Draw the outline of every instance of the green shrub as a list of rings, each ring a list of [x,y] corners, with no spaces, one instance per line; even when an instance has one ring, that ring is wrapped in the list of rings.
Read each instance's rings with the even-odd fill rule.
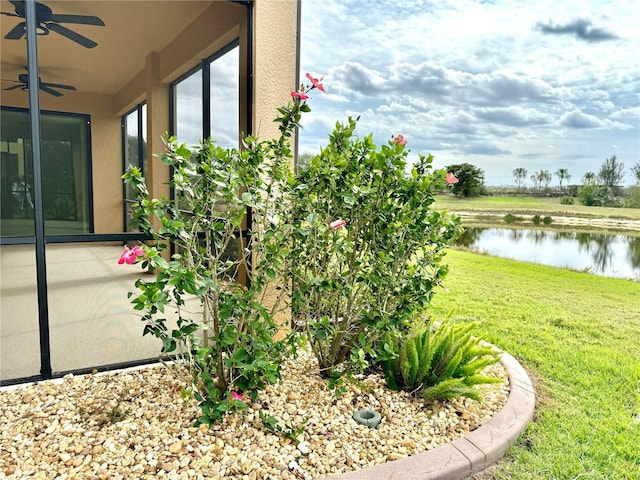
[[[542,220],[542,221],[544,225],[548,225],[552,224],[553,220],[550,216],[545,216]]]
[[[633,186],[628,188],[627,194],[625,198],[624,205],[627,208],[640,208],[640,186]]]
[[[561,204],[564,205],[574,205],[575,201],[575,198],[571,196],[563,196],[560,201]]]
[[[541,219],[540,215],[537,214],[533,216],[532,221],[534,224],[535,225],[539,225],[541,223]]]
[[[290,238],[278,219],[289,219],[288,202],[281,200],[290,175],[289,165],[292,157],[289,140],[298,126],[301,114],[310,110],[298,93],[289,104],[278,109],[279,138],[265,141],[250,137],[243,139],[243,150],[218,148],[211,139],[205,140],[193,151],[173,137],[165,137],[166,153],[159,156],[161,161],[172,169],[173,175],[169,184],[175,192],[174,198],[151,198],[140,168],[130,167],[122,178],[136,194],[136,202],[133,206],[132,224],[156,240],[155,244],[126,249],[119,263],[135,264],[138,256],[143,258],[143,268],[149,265],[156,274],[154,279],[144,278],[137,281],[138,295],[129,294],[135,310],[141,311],[145,334],[151,334],[162,340],[163,353],[176,353],[186,364],[192,376],[192,384],[184,388],[183,394],[192,394],[201,408],[199,423],[208,424],[220,420],[226,412],[247,407],[242,398],[253,402],[261,389],[279,379],[282,361],[295,345],[293,336],[275,340],[279,327],[274,316],[282,306],[286,259]],[[246,287],[233,281],[239,271],[246,272],[249,281]],[[177,327],[173,328],[167,319],[166,311],[177,312]],[[199,300],[199,308],[185,308],[185,301],[192,296]],[[161,254],[170,244],[176,248],[169,261]],[[246,216],[251,211],[251,223],[247,227]],[[270,291],[270,303],[263,301]]]
[[[509,213],[504,216],[504,221],[509,224],[521,221],[524,219],[520,216],[517,216],[510,213]]]
[[[292,219],[299,227],[292,235],[292,248],[289,256],[293,278],[292,309],[296,323],[305,333],[324,377],[334,379],[350,367],[361,368],[367,366],[367,358],[373,355],[372,344],[388,330],[401,328],[411,319],[414,309],[426,307],[448,270],[441,262],[447,245],[460,234],[459,220],[433,209],[434,193],[443,187],[445,172],[432,170],[432,157],[421,156],[410,171],[407,167],[408,152],[400,135],[378,149],[371,137],[353,138],[356,120],[350,119],[347,125],[338,124],[330,137],[330,143],[301,170],[291,187],[293,208]]]
[[[603,185],[586,184],[579,188],[578,194],[578,198],[583,205],[588,206],[619,207],[623,206],[621,202],[615,195],[614,190],[610,187]]]
[[[499,355],[493,347],[484,344],[470,333],[476,324],[457,325],[446,322],[435,325],[431,322],[422,320],[415,324],[407,334],[393,336],[388,333],[383,346],[383,350],[389,358],[381,362],[387,384],[391,389],[415,392],[427,399],[448,399],[460,396],[481,400],[478,391],[472,387],[479,384],[500,383],[500,379],[479,375],[484,368],[499,361]]]

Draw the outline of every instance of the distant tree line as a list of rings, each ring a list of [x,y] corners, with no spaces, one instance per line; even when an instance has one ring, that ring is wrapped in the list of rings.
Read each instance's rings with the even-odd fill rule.
[[[584,205],[593,206],[612,206],[636,208],[640,208],[640,160],[629,169],[634,179],[635,185],[626,189],[622,186],[625,174],[624,164],[617,159],[616,154],[604,160],[597,174],[593,172],[586,172],[581,179],[581,185],[574,185],[568,184],[572,177],[567,168],[559,168],[552,174],[548,169],[536,171],[529,175],[527,168],[519,167],[512,171],[518,193],[551,193],[550,186],[555,174],[559,186],[556,192],[565,195],[566,203],[573,203],[574,198]],[[445,170],[454,175],[459,181],[448,187],[449,191],[458,197],[469,197],[489,194],[485,182],[485,174],[482,169],[469,163],[446,165]],[[309,153],[304,153],[298,156],[297,168],[303,168],[313,155]],[[531,182],[532,189],[528,188],[526,184],[528,178]]]
[[[551,173],[547,170],[541,170],[533,173],[529,178],[531,181],[534,189],[542,189],[546,190],[548,189],[553,177]],[[525,186],[525,184],[528,173],[527,169],[520,167],[513,170],[513,175],[518,189],[522,190]],[[563,182],[568,182],[572,178],[567,168],[560,168],[553,174],[558,178],[560,190],[563,190]]]
[[[597,174],[593,172],[586,172],[582,178],[582,185],[573,185],[564,190],[563,185],[564,181],[569,182],[571,175],[567,169],[561,168],[554,173],[558,179],[560,192],[567,193],[572,196],[576,196],[581,203],[590,206],[628,206],[634,208],[640,208],[640,161],[631,167],[631,172],[634,177],[635,185],[628,189],[626,195],[622,186],[624,178],[624,164],[617,159],[616,154],[604,160]],[[553,177],[548,170],[540,170],[532,174],[529,178],[535,190],[548,191],[551,182]],[[522,191],[526,189],[525,183],[529,172],[525,168],[520,167],[513,170],[513,176],[518,190]]]

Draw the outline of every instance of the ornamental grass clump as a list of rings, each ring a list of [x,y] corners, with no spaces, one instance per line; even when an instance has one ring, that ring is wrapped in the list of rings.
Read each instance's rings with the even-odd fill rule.
[[[477,324],[452,324],[447,321],[437,324],[429,320],[419,320],[408,333],[394,336],[388,333],[384,343],[384,350],[390,358],[382,362],[382,368],[388,387],[394,390],[405,390],[421,396],[428,400],[445,400],[461,396],[480,401],[480,395],[473,385],[496,383],[501,383],[502,379],[481,375],[482,370],[499,361],[500,357],[495,348],[482,342],[470,333]]]
[[[459,219],[432,209],[435,194],[445,183],[445,172],[432,170],[432,156],[420,156],[411,169],[407,159],[406,140],[400,134],[377,149],[371,135],[355,139],[356,120],[350,119],[347,125],[338,124],[331,135],[329,144],[300,171],[291,185],[292,218],[298,227],[292,232],[292,245],[289,257],[293,286],[291,304],[296,324],[306,335],[309,345],[318,360],[321,375],[334,379],[351,368],[364,368],[376,354],[372,345],[388,331],[399,331],[406,328],[415,310],[426,308],[448,270],[442,262],[445,249],[460,233]]]
[[[308,76],[313,85],[293,92],[289,103],[278,110],[279,139],[263,141],[251,136],[244,139],[242,150],[221,148],[208,138],[193,151],[173,137],[165,137],[166,153],[159,156],[161,161],[171,168],[173,175],[169,184],[175,193],[173,198],[151,198],[139,168],[131,167],[123,177],[136,194],[132,217],[133,224],[157,241],[151,246],[137,246],[124,252],[120,263],[135,263],[140,260],[156,274],[154,280],[140,279],[136,282],[137,295],[130,294],[135,309],[143,312],[144,334],[151,334],[162,340],[164,354],[179,352],[189,368],[193,381],[184,391],[191,392],[200,405],[202,414],[198,421],[207,424],[217,421],[228,411],[245,407],[244,399],[256,400],[259,390],[279,379],[282,360],[295,348],[294,337],[274,338],[280,327],[275,316],[283,306],[286,258],[289,252],[289,240],[284,223],[288,216],[288,202],[282,201],[282,195],[286,188],[292,159],[290,138],[299,124],[301,113],[311,111],[305,102],[312,89],[324,90],[318,80]],[[167,312],[176,311],[177,327],[172,327]],[[199,299],[199,308],[186,308],[187,300]],[[236,281],[239,275],[247,276],[244,285]],[[168,245],[173,245],[173,255],[167,255]]]

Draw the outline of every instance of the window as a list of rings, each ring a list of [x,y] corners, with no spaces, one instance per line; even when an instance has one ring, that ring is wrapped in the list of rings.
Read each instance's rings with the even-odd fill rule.
[[[71,234],[90,233],[92,229],[91,173],[89,147],[89,117],[84,115],[41,112],[41,161],[43,206],[46,234]],[[28,110],[8,108],[2,108],[0,141],[1,163],[0,167],[2,204],[0,211],[0,228],[2,236],[34,236],[34,187],[30,123]]]
[[[240,71],[239,48],[236,41],[223,49],[215,55],[203,61],[201,65],[177,81],[172,87],[174,102],[173,108],[175,121],[174,132],[178,139],[189,146],[196,146],[201,139],[210,137],[219,145],[225,148],[238,147],[240,134],[239,127]]]
[[[123,116],[122,123],[123,153],[123,169],[125,170],[131,166],[137,166],[141,171],[143,175],[146,175],[146,159],[147,155],[146,132],[146,104],[139,104],[136,108]],[[124,231],[129,233],[132,229],[129,225],[130,220],[129,209],[135,198],[130,185],[123,183],[124,187]]]
[[[181,143],[186,143],[188,147],[196,147],[202,138],[212,138],[216,144],[224,148],[238,148],[240,137],[240,51],[237,40],[203,62],[172,85],[173,111],[175,120],[174,133]],[[240,247],[240,240],[236,243],[231,243],[225,253],[230,258],[237,257],[244,249]],[[230,277],[242,283],[246,282],[245,271],[231,273]]]

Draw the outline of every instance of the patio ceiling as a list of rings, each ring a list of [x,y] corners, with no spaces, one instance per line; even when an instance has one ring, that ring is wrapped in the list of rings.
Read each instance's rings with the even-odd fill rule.
[[[160,51],[185,29],[214,2],[204,0],[192,1],[156,1],[152,0],[134,1],[67,1],[43,0],[44,4],[51,8],[54,14],[66,14],[99,16],[106,26],[81,25],[65,23],[66,27],[98,43],[95,48],[88,49],[53,31],[46,35],[38,35],[38,58],[41,81],[75,86],[78,92],[111,96],[119,93],[133,77],[145,68],[145,57],[152,51]],[[26,73],[26,43],[25,39],[9,40],[3,37],[23,19],[1,14],[0,75],[3,89],[15,85],[19,74]],[[0,7],[2,12],[15,12],[14,5],[7,0],[0,0]]]

